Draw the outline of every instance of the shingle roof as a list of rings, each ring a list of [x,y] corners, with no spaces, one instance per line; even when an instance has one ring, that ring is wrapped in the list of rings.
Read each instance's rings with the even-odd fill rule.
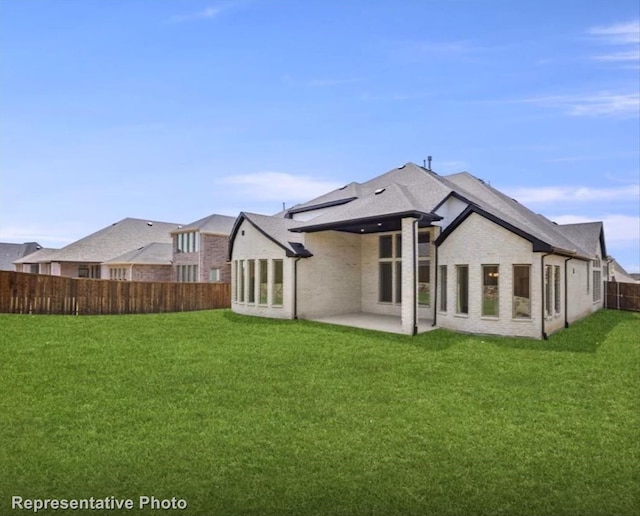
[[[123,254],[105,262],[111,265],[117,264],[140,265],[171,265],[173,256],[173,248],[172,244],[166,243],[159,243],[155,242]]]
[[[198,230],[202,233],[217,234],[230,235],[236,218],[234,217],[216,214],[212,214],[175,230],[173,233]]]
[[[533,242],[535,249],[553,251],[570,256],[589,258],[595,254],[601,233],[584,229],[580,231],[558,225],[541,215],[535,213],[513,199],[466,172],[446,176],[442,176],[412,163],[408,163],[363,183],[352,183],[302,204],[298,204],[284,214],[285,219],[304,212],[306,221],[279,227],[277,241],[286,242],[286,233],[337,229],[356,230],[350,223],[387,216],[412,214],[418,216],[426,214],[435,218],[435,211],[449,195],[455,195],[468,203],[469,209],[490,218]],[[263,229],[278,224],[281,216],[268,217],[251,215],[256,226]],[[314,207],[318,209],[317,216],[312,216]],[[366,230],[376,230],[373,226]]]
[[[600,239],[603,234],[603,222],[588,222],[590,223],[585,223],[558,225],[557,229],[569,239],[577,244],[581,248],[591,255],[595,255]],[[603,249],[603,253],[606,257],[606,249]]]
[[[27,255],[19,259],[14,262],[16,264],[25,264],[46,263],[51,261],[51,257],[55,255],[60,249],[48,248],[43,248],[35,252]]]
[[[7,270],[11,271],[15,270],[14,265],[15,261],[25,256],[33,253],[42,248],[37,242],[28,242],[26,243],[0,243],[0,270]]]
[[[172,240],[171,232],[177,229],[179,224],[131,218],[126,218],[72,243],[61,249],[52,256],[50,261],[71,262],[104,262],[128,252],[154,242],[171,244]]]
[[[246,212],[242,212],[236,220],[231,236],[231,243],[229,251],[229,256],[231,256],[233,242],[236,234],[242,222],[246,220],[268,238],[284,249],[288,256],[294,256],[307,257],[311,254],[306,250],[302,244],[300,235],[291,232],[290,230],[304,224],[301,222],[290,219],[256,214]]]

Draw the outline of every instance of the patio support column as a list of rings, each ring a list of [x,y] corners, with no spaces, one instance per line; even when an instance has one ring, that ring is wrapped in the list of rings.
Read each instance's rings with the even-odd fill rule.
[[[417,306],[416,275],[416,243],[417,237],[416,224],[417,218],[412,217],[402,218],[401,228],[402,234],[402,271],[401,275],[402,291],[401,318],[402,332],[406,334],[413,335],[417,332],[417,315],[416,310]]]

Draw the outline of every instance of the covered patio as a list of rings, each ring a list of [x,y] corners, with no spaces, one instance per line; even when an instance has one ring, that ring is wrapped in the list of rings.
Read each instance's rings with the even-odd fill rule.
[[[319,318],[309,319],[318,322],[348,326],[359,328],[392,333],[402,334],[407,332],[403,331],[401,318],[397,316],[359,312],[357,313],[342,314]],[[434,321],[427,319],[419,319],[417,326],[417,333],[424,333],[436,329],[432,325]]]

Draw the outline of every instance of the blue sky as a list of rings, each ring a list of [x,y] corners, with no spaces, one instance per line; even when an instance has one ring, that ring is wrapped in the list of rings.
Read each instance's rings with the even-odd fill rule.
[[[521,2],[510,0],[244,0],[226,1],[176,0],[0,0],[0,242],[36,241],[57,248],[128,216],[186,224],[212,213],[236,215],[240,210],[271,214],[351,181],[363,181],[410,161],[420,164],[431,154],[433,169],[442,175],[467,170],[558,223],[604,220],[608,251],[631,272],[640,272],[640,10],[637,0],[565,0]]]

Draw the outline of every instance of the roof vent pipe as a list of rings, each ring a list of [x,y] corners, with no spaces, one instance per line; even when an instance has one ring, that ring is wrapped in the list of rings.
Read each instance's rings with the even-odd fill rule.
[[[432,156],[428,156],[427,160],[428,162],[428,164],[427,168],[430,172],[431,170],[431,168]]]

